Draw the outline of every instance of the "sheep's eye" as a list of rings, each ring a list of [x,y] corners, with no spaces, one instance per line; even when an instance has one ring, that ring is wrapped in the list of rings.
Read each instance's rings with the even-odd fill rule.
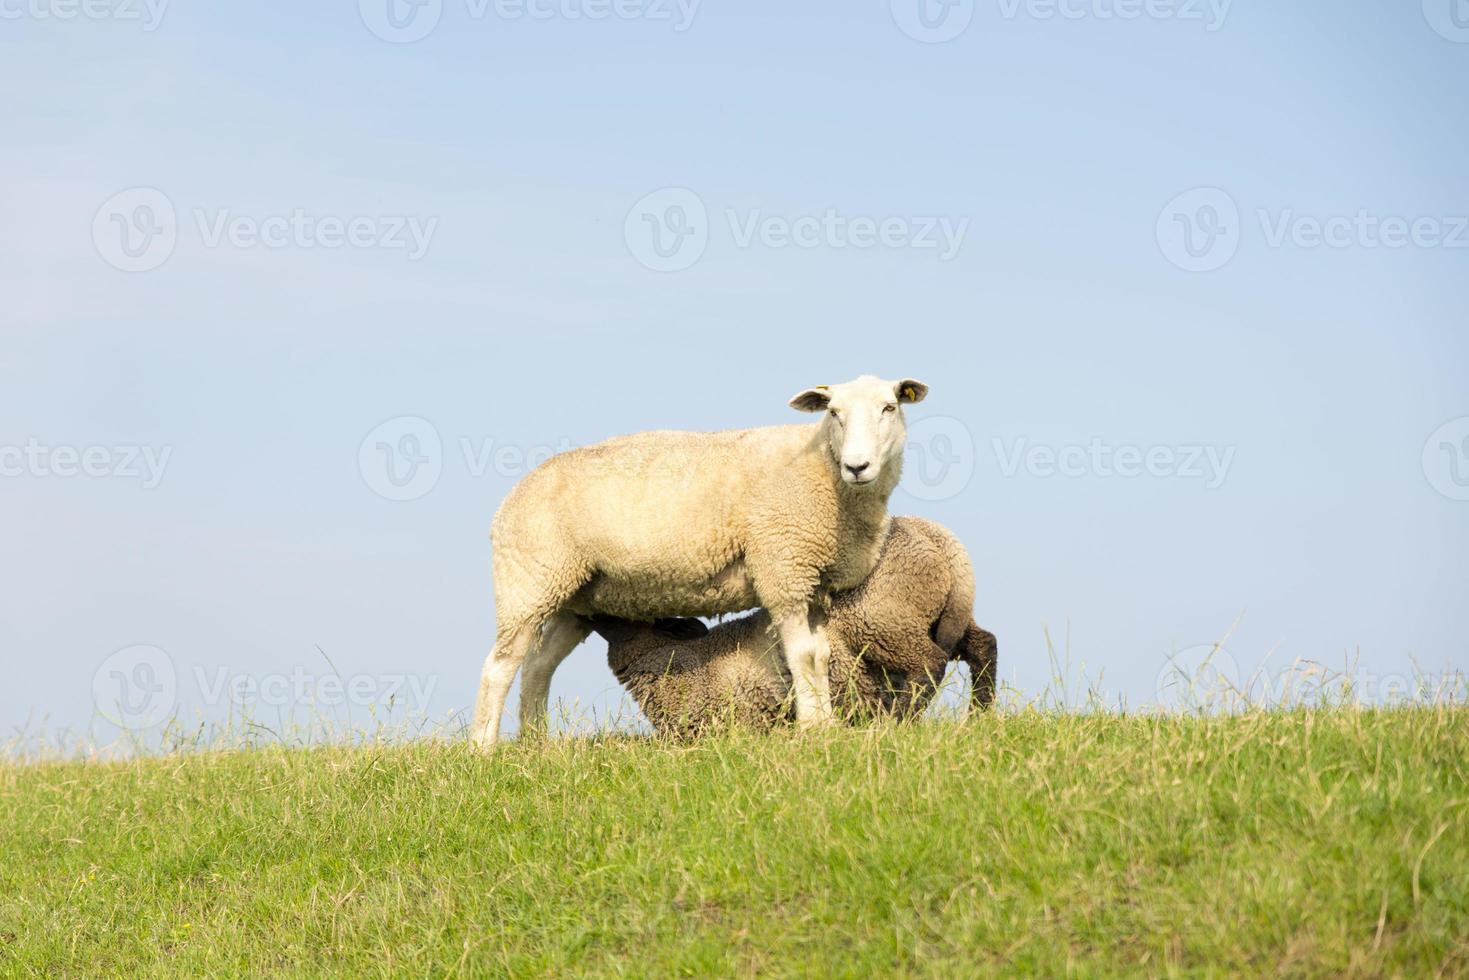
[[[883,410],[882,410],[884,414],[892,413],[896,410],[897,404],[889,403],[884,405]]]
[[[829,410],[829,414],[834,420],[839,420],[840,418],[838,411],[834,408]]]

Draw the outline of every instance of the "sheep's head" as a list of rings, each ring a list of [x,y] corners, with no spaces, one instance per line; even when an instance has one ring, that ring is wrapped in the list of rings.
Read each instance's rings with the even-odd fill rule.
[[[844,482],[856,486],[876,483],[887,468],[900,466],[906,438],[906,427],[901,405],[922,401],[928,390],[928,386],[912,378],[889,382],[869,375],[843,384],[806,389],[791,400],[791,406],[802,411],[826,413],[822,425],[822,436]]]
[[[708,634],[708,626],[696,618],[663,618],[649,624],[601,614],[588,617],[583,617],[582,622],[610,643],[622,643],[642,639],[681,640],[696,640]]]

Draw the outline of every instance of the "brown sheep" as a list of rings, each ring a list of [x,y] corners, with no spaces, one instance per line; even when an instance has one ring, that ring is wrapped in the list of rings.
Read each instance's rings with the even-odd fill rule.
[[[972,622],[973,570],[964,548],[945,528],[920,518],[894,517],[877,564],[867,579],[855,588],[834,595],[825,628],[831,648],[830,679],[836,711],[848,722],[882,715],[907,718],[920,714],[932,700],[950,660],[968,664],[972,675],[971,704],[982,709],[993,701],[997,650],[995,637]],[[609,665],[659,732],[689,736],[729,722],[765,730],[794,717],[791,702],[792,682],[777,641],[770,636],[770,616],[763,611],[709,628],[697,619],[665,619],[647,624],[598,615],[586,623],[609,642]],[[950,650],[938,645],[935,636],[958,636]]]

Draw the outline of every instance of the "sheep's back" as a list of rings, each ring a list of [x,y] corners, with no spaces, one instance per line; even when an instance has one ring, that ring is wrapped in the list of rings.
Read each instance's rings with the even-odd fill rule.
[[[763,485],[788,473],[791,461],[810,440],[809,427],[796,426],[711,433],[660,431],[624,436],[557,455],[535,469],[510,493],[495,519],[495,541],[527,540],[537,548],[561,545],[603,573],[641,579],[670,569],[683,578],[715,576],[741,551],[739,537],[748,523],[746,502],[753,494],[764,495]]]

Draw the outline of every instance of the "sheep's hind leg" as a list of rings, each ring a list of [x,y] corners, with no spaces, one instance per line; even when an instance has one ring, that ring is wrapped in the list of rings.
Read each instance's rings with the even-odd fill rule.
[[[471,740],[475,747],[484,750],[492,749],[498,740],[501,717],[508,693],[518,671],[537,635],[538,625],[532,624],[501,633],[483,668],[471,736]]]
[[[829,679],[830,649],[826,634],[811,611],[804,610],[783,616],[777,622],[782,649],[792,676],[798,728],[805,729],[829,726],[834,721]]]
[[[520,718],[522,734],[544,733],[547,725],[547,709],[551,678],[558,666],[591,631],[588,625],[571,613],[561,612],[552,616],[543,627],[539,641],[533,645],[524,665],[520,696]]]

